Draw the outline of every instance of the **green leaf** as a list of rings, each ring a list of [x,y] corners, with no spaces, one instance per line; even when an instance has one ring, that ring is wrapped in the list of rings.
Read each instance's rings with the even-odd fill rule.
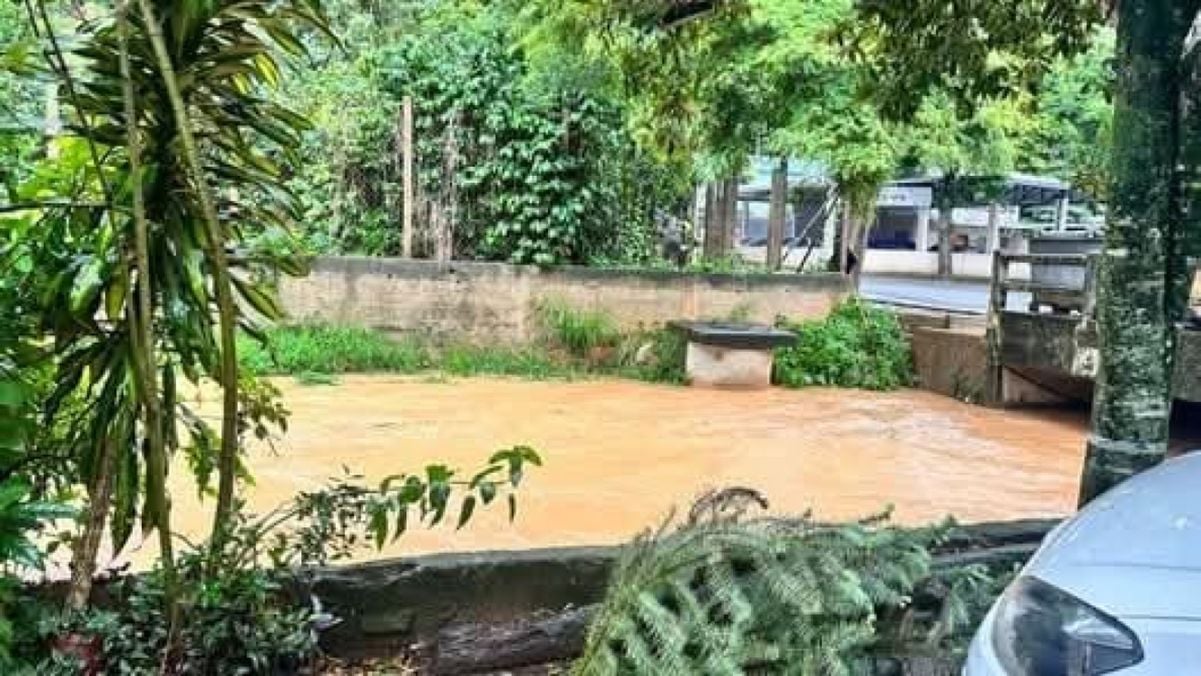
[[[388,511],[385,503],[381,502],[377,502],[372,505],[370,509],[369,528],[375,542],[376,550],[381,549],[387,540],[389,529]]]
[[[407,525],[408,515],[411,503],[399,503],[397,507],[395,531],[392,538],[392,542],[398,540],[407,529]]]
[[[79,271],[74,280],[70,297],[70,308],[72,312],[78,315],[87,313],[101,292],[103,285],[102,273],[103,265],[99,260],[92,258]]]
[[[464,500],[462,505],[458,522],[456,529],[461,529],[469,522],[476,507],[476,498],[472,495],[468,495]]]

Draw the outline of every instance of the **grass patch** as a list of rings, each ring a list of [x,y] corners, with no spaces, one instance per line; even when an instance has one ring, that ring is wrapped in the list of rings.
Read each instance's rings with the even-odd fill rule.
[[[623,334],[592,317],[571,317],[566,310],[559,310],[543,342],[523,347],[456,345],[435,347],[412,339],[396,341],[379,332],[367,328],[318,324],[277,327],[268,330],[266,345],[244,336],[238,348],[243,370],[259,376],[291,375],[304,385],[327,385],[336,383],[335,374],[370,373],[428,374],[430,378],[485,376],[511,376],[539,380],[611,376],[666,383],[684,383],[684,344],[681,337],[667,330],[641,331]]]
[[[266,346],[244,335],[239,346],[239,356],[243,369],[257,375],[331,374],[365,372],[417,373],[428,369],[432,365],[428,349],[414,341],[395,341],[380,332],[361,327],[310,324],[269,329]]]
[[[585,375],[587,370],[567,360],[556,360],[546,351],[535,348],[519,348],[515,349],[461,345],[449,347],[442,351],[436,367],[448,374],[463,377],[486,375],[507,376],[517,376],[534,379],[569,378]]]
[[[795,323],[781,322],[779,326],[797,333],[798,340],[795,346],[778,349],[776,353],[774,379],[778,384],[790,387],[829,386],[875,390],[891,390],[910,385],[913,380],[910,347],[898,318],[893,312],[872,307],[857,300],[848,300],[839,306],[824,320]]]

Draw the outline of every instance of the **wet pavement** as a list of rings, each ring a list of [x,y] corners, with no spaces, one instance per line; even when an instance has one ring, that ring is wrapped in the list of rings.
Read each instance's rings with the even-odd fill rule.
[[[447,381],[417,378],[358,376],[342,378],[335,386],[306,386],[280,381],[292,415],[290,432],[271,449],[254,448],[249,463],[256,482],[246,493],[252,511],[267,511],[299,491],[315,489],[346,467],[373,480],[441,461],[469,472],[481,466],[493,450],[518,444],[532,445],[542,453],[546,466],[531,470],[520,493],[518,519],[510,525],[504,507],[480,513],[466,529],[414,530],[381,553],[365,552],[362,558],[417,553],[616,543],[660,522],[673,506],[683,506],[707,488],[743,485],[763,491],[777,513],[797,513],[810,508],[823,519],[859,517],[893,504],[900,522],[921,523],[953,514],[962,522],[1068,514],[1073,508],[1084,445],[1085,419],[1080,413],[994,411],[923,392],[873,393],[843,390],[733,392],[657,386],[621,381],[544,382],[486,379]],[[175,529],[193,539],[209,528],[211,501],[200,504],[182,466],[172,475]]]

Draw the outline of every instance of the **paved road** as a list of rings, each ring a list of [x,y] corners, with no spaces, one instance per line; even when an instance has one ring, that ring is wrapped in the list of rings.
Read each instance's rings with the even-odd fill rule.
[[[860,292],[866,298],[875,302],[972,314],[982,314],[987,311],[989,300],[989,282],[981,280],[953,280],[926,278],[863,275],[860,282]],[[1009,309],[1022,309],[1029,304],[1029,294],[1010,293]]]

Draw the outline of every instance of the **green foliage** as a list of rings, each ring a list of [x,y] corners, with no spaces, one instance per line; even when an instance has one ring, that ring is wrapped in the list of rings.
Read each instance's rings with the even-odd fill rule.
[[[39,161],[10,197],[29,208],[0,215],[0,259],[7,312],[13,312],[21,327],[30,327],[29,341],[49,348],[34,366],[53,370],[52,385],[38,405],[43,415],[42,428],[61,431],[41,452],[57,461],[58,482],[91,488],[100,475],[112,475],[112,492],[95,503],[109,512],[113,544],[120,549],[140,519],[153,526],[165,519],[148,496],[154,483],[145,451],[151,407],[143,379],[161,381],[154,407],[162,412],[160,432],[170,450],[198,458],[214,448],[215,430],[181,403],[179,377],[193,384],[221,378],[213,252],[235,243],[244,250],[231,287],[241,310],[235,319],[253,330],[255,321],[280,314],[271,290],[259,281],[274,274],[300,271],[299,263],[286,248],[257,249],[255,242],[285,240],[296,206],[281,181],[305,120],[261,96],[278,81],[281,57],[303,51],[290,32],[298,24],[319,28],[321,21],[310,2],[223,2],[198,3],[153,2],[180,73],[184,99],[211,103],[190,106],[190,125],[202,140],[205,185],[199,186],[189,172],[150,31],[139,21],[126,40],[137,117],[127,121],[121,69],[122,39],[113,9],[97,7],[86,22],[72,14],[54,15],[38,27],[49,68],[58,81],[66,132],[54,142],[55,156]],[[141,188],[149,230],[148,267],[135,264],[137,222],[132,209],[134,186]],[[210,194],[218,201],[218,234],[205,227],[203,194]],[[139,172],[133,174],[126,122],[137,126]],[[138,345],[142,319],[153,326],[154,345]],[[150,288],[150,316],[138,308],[139,291]],[[73,50],[61,62],[54,54],[54,43]]]
[[[1106,197],[1111,176],[1113,114],[1112,92],[1114,80],[1115,36],[1111,28],[1103,28],[1098,30],[1087,51],[1054,64],[1037,96],[1038,129],[1031,170],[1059,176],[1095,198],[1102,200]]]
[[[826,319],[794,323],[782,322],[780,326],[797,333],[796,345],[778,349],[776,353],[774,379],[779,384],[790,387],[829,386],[882,390],[888,390],[906,386],[912,382],[910,349],[899,321],[894,313],[868,305],[860,301],[850,300],[837,307]]]
[[[333,17],[335,28],[350,35],[348,53],[332,52],[279,98],[306,111],[315,123],[302,148],[306,161],[291,182],[302,195],[309,243],[320,250],[382,255],[399,253],[402,209],[399,112],[403,96],[414,97],[418,157],[417,252],[432,252],[432,209],[454,213],[456,255],[531,263],[582,262],[595,257],[644,260],[654,252],[654,211],[668,203],[674,206],[686,186],[636,149],[621,120],[622,103],[605,76],[569,50],[545,64],[534,64],[514,45],[518,18],[511,3],[454,2],[401,5],[382,19],[364,10],[339,6]],[[446,167],[452,141],[455,157],[453,169]]]
[[[174,625],[165,611],[166,583],[161,570],[124,580],[114,592],[121,601],[113,610],[96,611],[55,628],[58,633],[73,630],[98,642],[106,674],[136,676],[152,673],[200,674],[254,674],[293,673],[313,659],[317,652],[314,611],[294,604],[289,600],[286,577],[281,573],[250,567],[222,571],[217,578],[206,575],[207,557],[195,551],[179,556],[178,569],[182,589],[180,621]]]
[[[573,673],[588,676],[611,674],[719,674],[772,673],[829,675],[860,673],[875,639],[877,611],[905,608],[918,581],[929,573],[931,560],[928,548],[945,534],[945,529],[905,530],[887,525],[887,515],[841,525],[825,525],[804,516],[795,519],[743,518],[748,512],[766,507],[766,501],[752,490],[732,489],[703,497],[680,523],[667,522],[657,533],[643,536],[630,546],[611,579],[608,593],[590,629],[583,657],[574,665]]]
[[[38,536],[44,527],[55,520],[72,518],[76,512],[65,505],[36,498],[30,485],[22,479],[8,477],[0,481],[0,569],[13,570],[39,570],[44,560],[44,542],[38,542]]]
[[[506,29],[495,12],[446,11],[445,16],[435,14],[429,21],[430,39],[408,41],[386,55],[385,65],[389,90],[414,97],[422,183],[427,194],[434,198],[450,179],[456,187],[456,249],[469,255],[539,264],[585,260],[590,253],[600,253],[615,212],[617,185],[606,172],[606,165],[621,156],[621,124],[611,104],[570,83],[553,82],[551,89],[539,91],[525,85],[526,67],[520,53],[511,49]],[[452,177],[445,172],[450,140],[454,141],[457,167]]]
[[[34,46],[30,29],[20,3],[1,3],[0,8],[0,204],[11,201],[16,187],[29,171],[42,122],[38,107],[44,97],[40,95],[38,78],[34,77],[32,65]]]
[[[21,653],[9,664],[0,651],[0,666],[34,664],[42,673],[79,673],[82,667],[62,657],[47,659],[50,645],[65,635],[76,635],[97,648],[105,673],[134,676],[153,673],[205,675],[307,673],[317,652],[317,631],[336,619],[322,612],[305,587],[304,568],[341,561],[367,547],[383,547],[417,525],[433,527],[446,521],[461,529],[484,507],[504,508],[512,519],[517,513],[516,492],[530,468],[541,466],[542,458],[530,447],[519,446],[495,452],[483,467],[467,475],[442,465],[431,465],[419,474],[390,476],[376,485],[365,484],[361,477],[349,475],[320,490],[304,493],[259,518],[236,512],[228,535],[217,549],[202,545],[179,556],[177,571],[182,592],[178,620],[173,622],[165,609],[166,582],[162,569],[123,579],[109,591],[117,601],[108,609],[64,616],[43,610],[34,623],[34,599],[22,599],[25,609],[17,615],[34,626],[22,628]],[[0,622],[0,650],[4,647],[4,625]],[[0,586],[0,608],[8,598]]]
[[[1056,56],[1078,53],[1087,47],[1094,27],[1103,20],[1102,4],[1089,0],[1008,0],[992,2],[947,3],[942,0],[921,0],[901,4],[887,0],[857,0],[855,21],[846,26],[846,40],[856,45],[855,55],[869,67],[871,84],[890,117],[908,118],[915,113],[927,94],[935,90],[945,90],[958,113],[969,119],[980,102],[1032,89]]]

